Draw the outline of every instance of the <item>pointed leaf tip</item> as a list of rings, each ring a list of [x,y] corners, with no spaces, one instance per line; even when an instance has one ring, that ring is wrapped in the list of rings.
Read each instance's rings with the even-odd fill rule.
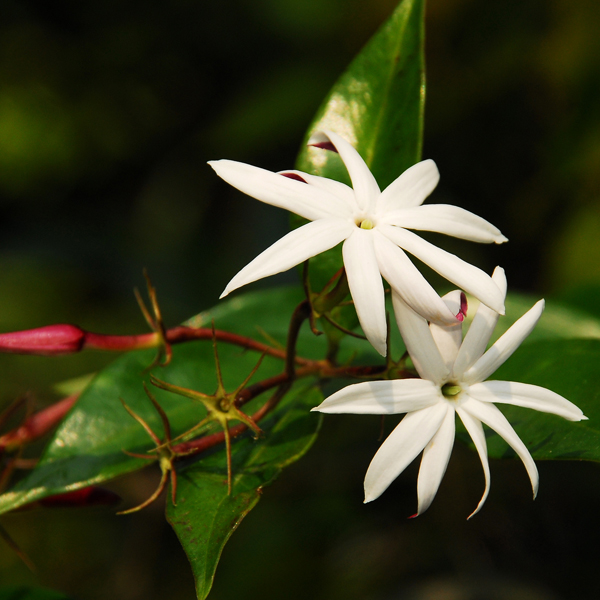
[[[400,2],[394,12],[357,56],[333,86],[314,118],[307,133],[308,144],[302,147],[295,167],[304,172],[338,181],[349,182],[339,154],[315,150],[312,144],[326,141],[322,130],[333,131],[349,141],[362,156],[381,187],[386,188],[402,173],[421,159],[424,105],[425,100],[424,53],[424,2],[420,0]],[[332,253],[311,259],[310,279],[314,289],[323,287],[334,271],[342,266],[342,258]]]

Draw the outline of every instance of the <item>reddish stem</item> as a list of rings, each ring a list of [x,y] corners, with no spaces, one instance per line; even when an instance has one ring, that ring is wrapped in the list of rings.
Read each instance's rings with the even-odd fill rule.
[[[134,335],[109,335],[87,332],[76,326],[68,324],[60,324],[46,326],[34,329],[0,334],[0,352],[22,354],[47,355],[60,355],[76,353],[84,349],[93,349],[109,351],[124,351],[157,347],[164,343],[157,332]],[[216,330],[214,336],[219,341],[236,345],[284,360],[286,356],[285,350],[276,348],[248,337],[238,335],[222,330]],[[196,340],[213,340],[212,328],[197,328],[185,326],[178,326],[165,331],[166,344],[171,345]],[[314,361],[296,357],[295,362],[299,364],[310,364]]]
[[[313,374],[318,374],[323,378],[350,377],[366,377],[375,375],[384,371],[385,366],[349,367],[332,368],[315,362],[312,366],[297,370],[293,378],[287,373],[282,373],[257,383],[243,390],[238,396],[236,404],[241,406],[265,391],[288,383],[294,378],[301,378]],[[172,451],[176,454],[196,454],[204,451],[221,443],[225,440],[225,432],[218,432],[207,436],[173,446]],[[258,422],[268,414],[275,407],[277,402],[272,402],[273,397],[251,416],[253,422]],[[230,438],[236,437],[248,429],[245,424],[240,424],[229,429]]]
[[[154,333],[126,336],[97,334],[88,332],[85,336],[84,348],[114,351],[120,351],[155,347],[158,341],[158,335]],[[219,341],[239,346],[285,360],[286,356],[285,350],[279,349],[257,341],[251,338],[222,330],[215,330],[214,337]],[[177,326],[166,331],[166,341],[170,344],[176,344],[196,340],[213,340],[213,328],[196,328],[184,326]],[[314,361],[302,358],[296,358],[296,362],[300,364],[309,364]]]
[[[289,376],[285,373],[280,374],[256,383],[242,390],[236,399],[236,405],[240,407],[262,393],[289,381]],[[224,432],[219,432],[198,439],[176,445],[171,448],[174,454],[183,454],[193,452],[193,454],[199,453],[205,450],[225,441],[225,436]],[[255,422],[263,418],[273,407],[267,402],[258,410],[251,417]],[[301,377],[320,372],[320,365],[316,365],[297,370],[297,376]],[[229,429],[230,436],[233,438],[244,432],[249,427],[244,424],[239,424]]]
[[[137,335],[112,335],[98,334],[91,332],[86,332],[85,335],[82,349],[93,349],[111,351],[124,351],[136,349],[144,349],[156,347],[158,340],[158,334],[154,333],[141,334]]]

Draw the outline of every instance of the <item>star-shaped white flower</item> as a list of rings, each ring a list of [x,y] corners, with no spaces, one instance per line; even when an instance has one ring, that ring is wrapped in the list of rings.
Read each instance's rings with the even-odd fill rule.
[[[365,480],[365,503],[380,496],[397,476],[423,451],[418,478],[418,514],[423,513],[430,505],[439,487],[449,460],[455,436],[455,413],[459,416],[472,439],[479,455],[485,475],[485,491],[473,515],[479,511],[489,493],[490,475],[485,437],[482,423],[494,430],[511,446],[523,462],[531,481],[535,498],[538,488],[538,472],[531,455],[506,418],[493,403],[505,403],[554,414],[572,421],[586,419],[581,410],[560,395],[539,386],[505,381],[484,381],[511,355],[534,328],[544,309],[544,300],[540,301],[514,324],[484,353],[498,318],[498,313],[481,304],[463,341],[461,324],[445,327],[427,323],[394,294],[393,299],[397,322],[410,355],[421,379],[410,379],[366,382],[348,386],[334,394],[313,410],[328,413],[384,414],[408,413],[379,448],[368,469]],[[454,311],[460,308],[461,292],[452,292],[444,298]],[[506,294],[506,281],[503,269],[497,268],[492,278]]]
[[[457,322],[455,317],[405,254],[405,250],[497,312],[504,314],[503,296],[489,276],[479,269],[422,239],[407,229],[433,231],[481,243],[503,243],[507,240],[498,229],[485,220],[463,209],[449,205],[421,205],[438,183],[439,173],[433,160],[425,160],[408,169],[382,192],[363,159],[346,140],[331,131],[314,135],[309,144],[335,149],[344,161],[354,188],[332,180],[295,171],[278,174],[239,162],[224,160],[208,162],[218,175],[234,187],[263,202],[289,210],[311,222],[289,233],[254,259],[229,282],[221,297],[246,284],[286,270],[343,242],[343,258],[350,290],[362,329],[379,354],[386,355],[386,323],[382,275],[407,305],[428,320],[445,324]]]

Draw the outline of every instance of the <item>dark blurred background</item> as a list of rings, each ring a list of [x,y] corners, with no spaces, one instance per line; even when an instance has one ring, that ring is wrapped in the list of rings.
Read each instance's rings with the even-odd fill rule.
[[[246,198],[221,183],[205,161],[227,157],[275,170],[291,167],[310,119],[335,79],[395,7],[395,0],[285,0],[57,1],[3,0],[0,10],[0,331],[71,321],[91,330],[126,334],[145,330],[131,288],[143,285],[142,268],[150,270],[168,324],[173,325],[214,304],[231,275],[287,230],[287,214]],[[218,574],[212,598],[269,598],[448,600],[597,598],[600,590],[594,575],[600,552],[593,544],[599,523],[600,473],[593,464],[541,464],[541,496],[533,505],[523,468],[517,461],[493,462],[493,491],[482,513],[468,523],[464,520],[476,504],[484,483],[476,456],[457,446],[438,497],[428,513],[415,521],[405,520],[416,508],[414,466],[376,503],[362,507],[362,476],[377,445],[378,421],[327,418],[322,438],[305,459],[284,474],[232,538]],[[563,299],[600,314],[600,35],[600,8],[596,0],[429,0],[427,8],[427,100],[424,156],[436,160],[443,178],[431,201],[455,203],[491,220],[511,241],[498,249],[444,239],[444,246],[490,272],[497,263],[507,270],[510,288]],[[3,523],[38,565],[40,573],[32,576],[6,548],[0,545],[0,583],[46,584],[85,600],[192,599],[193,582],[185,557],[161,516],[161,502],[139,515],[115,518],[110,510],[57,511],[6,516]],[[51,384],[97,368],[110,358],[90,354],[57,360],[4,356],[0,360],[0,402],[4,403],[30,389],[41,404],[59,396]],[[157,473],[149,472],[115,484],[132,504],[151,494]]]

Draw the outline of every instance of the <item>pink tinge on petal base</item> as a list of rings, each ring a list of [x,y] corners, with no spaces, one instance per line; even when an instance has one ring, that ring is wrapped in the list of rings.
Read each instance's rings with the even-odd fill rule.
[[[307,181],[304,179],[299,175],[296,173],[282,172],[279,174],[290,179],[294,180],[307,184]]]
[[[467,299],[465,294],[461,291],[460,300],[460,307],[459,311],[456,315],[457,321],[463,322],[467,315],[468,305]]]
[[[314,147],[331,151],[338,153],[337,149],[332,142],[328,141],[318,141],[316,142],[310,143],[307,145]]]

